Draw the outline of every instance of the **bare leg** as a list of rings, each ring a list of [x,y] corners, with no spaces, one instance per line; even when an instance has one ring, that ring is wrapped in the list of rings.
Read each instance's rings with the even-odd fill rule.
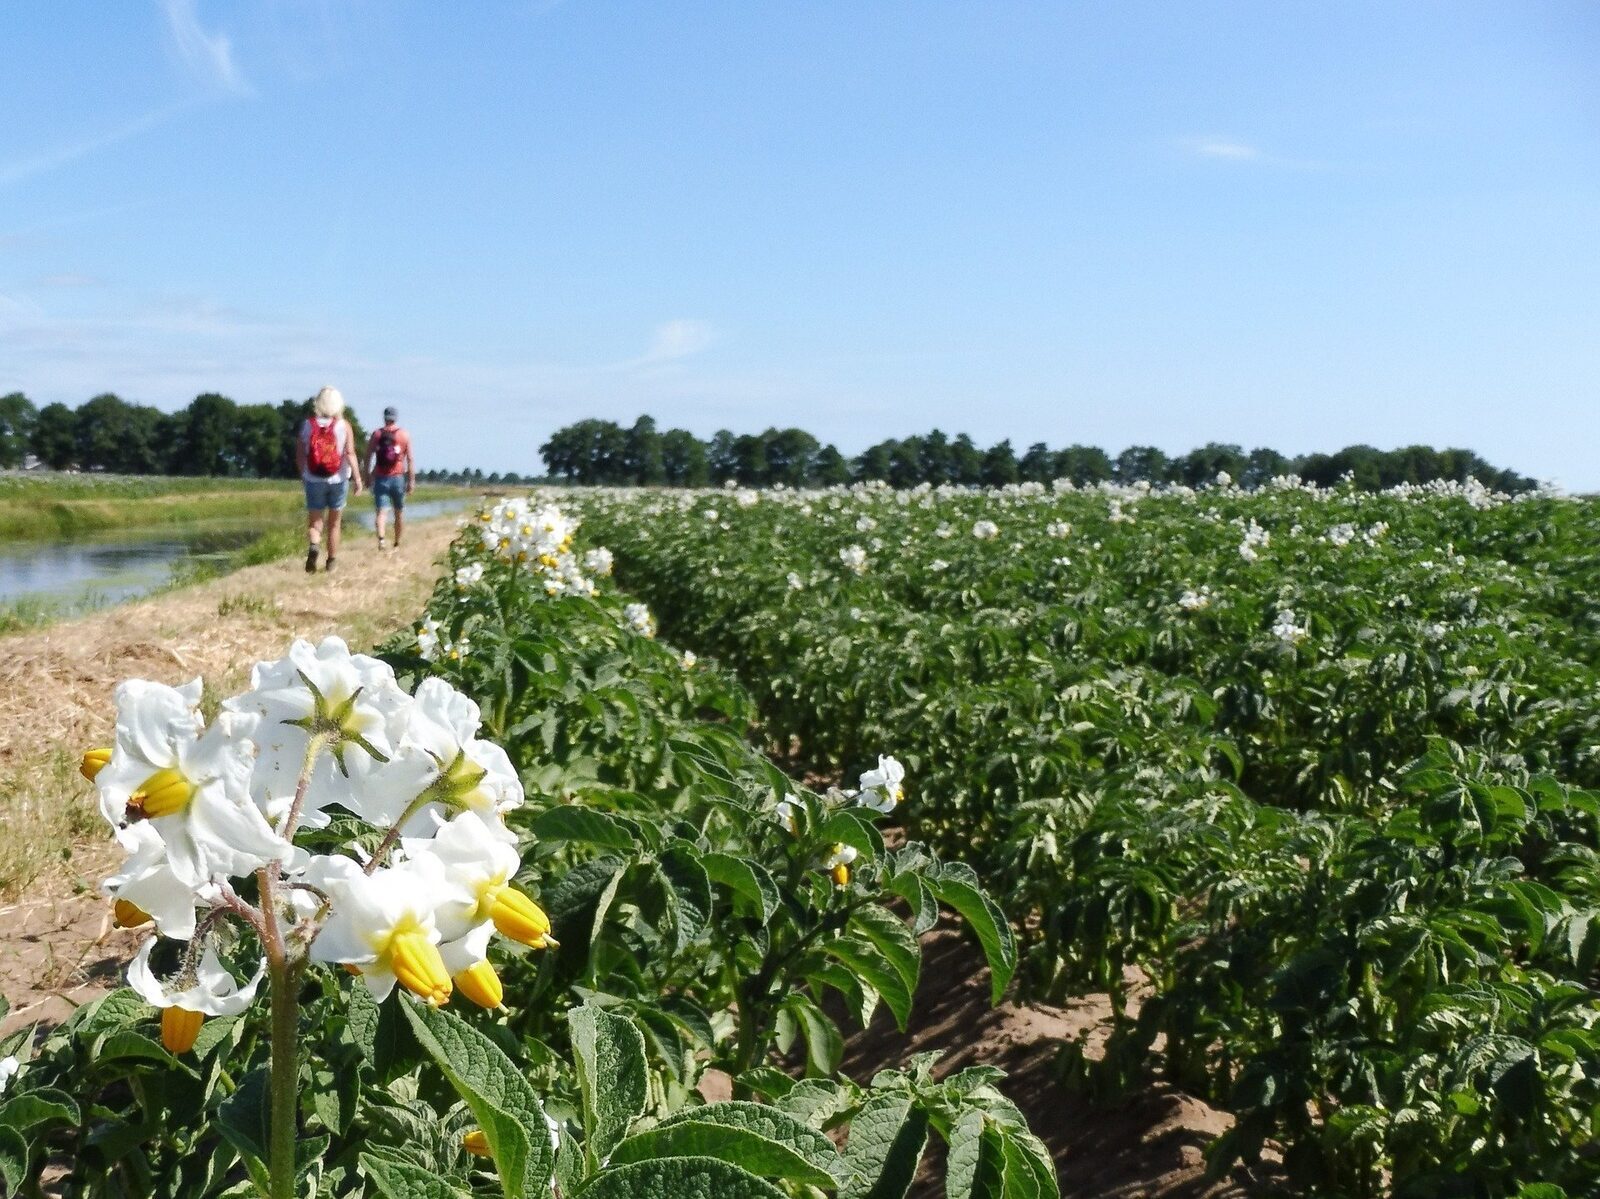
[[[394,547],[399,547],[403,531],[403,509],[396,508],[394,516]]]
[[[340,541],[342,514],[342,509],[330,509],[328,513],[328,524],[327,555],[329,559],[334,558],[338,552]]]
[[[310,509],[307,513],[308,547],[306,563],[306,568],[308,572],[315,569],[317,555],[321,539],[324,511],[317,509]]]

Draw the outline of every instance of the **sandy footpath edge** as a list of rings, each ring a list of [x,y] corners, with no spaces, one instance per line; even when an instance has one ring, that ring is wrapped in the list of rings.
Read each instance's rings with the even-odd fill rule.
[[[0,989],[12,1005],[4,1029],[42,1018],[56,1020],[110,986],[139,937],[111,927],[107,906],[97,893],[98,880],[117,859],[75,764],[82,748],[109,743],[114,717],[111,692],[120,680],[137,676],[177,685],[199,674],[219,697],[244,687],[254,662],[280,656],[294,637],[343,636],[354,648],[367,648],[417,619],[439,571],[438,560],[456,531],[454,519],[442,517],[413,523],[401,548],[380,554],[370,532],[346,538],[334,573],[305,574],[302,558],[246,568],[226,577],[44,628],[0,637],[0,885]]]

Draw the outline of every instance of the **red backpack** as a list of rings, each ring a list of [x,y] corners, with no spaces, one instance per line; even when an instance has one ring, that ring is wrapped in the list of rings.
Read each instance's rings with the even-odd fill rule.
[[[312,474],[325,478],[331,478],[341,471],[343,456],[339,449],[337,431],[339,420],[332,420],[324,427],[314,417],[309,421],[310,428],[307,451],[307,467]]]
[[[398,446],[395,432],[386,428],[379,430],[376,452],[376,460],[378,465],[387,472],[397,466],[401,459],[401,452]]]

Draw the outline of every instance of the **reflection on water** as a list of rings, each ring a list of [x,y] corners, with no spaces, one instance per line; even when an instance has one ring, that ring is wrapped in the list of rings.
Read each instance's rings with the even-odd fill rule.
[[[417,520],[456,513],[473,503],[474,499],[456,499],[432,500],[408,503],[405,510],[406,520]],[[371,530],[375,528],[375,511],[366,493],[347,504],[345,519],[347,523],[353,520],[363,528]]]
[[[113,536],[55,542],[31,542],[0,545],[0,603],[29,599],[44,600],[57,607],[72,608],[90,602],[119,602],[149,593],[169,582],[180,563],[219,557],[253,542],[265,531],[261,526],[232,524],[157,531],[126,531]]]
[[[63,611],[135,599],[165,586],[184,565],[222,556],[248,545],[276,526],[228,522],[151,530],[129,530],[66,541],[0,544],[0,605],[23,600],[41,601]],[[470,498],[422,501],[407,506],[406,514],[411,520],[446,515],[462,510],[471,502]],[[374,526],[374,511],[364,495],[346,509],[346,521],[368,530]]]

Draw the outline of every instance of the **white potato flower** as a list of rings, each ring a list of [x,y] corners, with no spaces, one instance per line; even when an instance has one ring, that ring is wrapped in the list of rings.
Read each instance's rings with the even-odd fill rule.
[[[477,737],[482,718],[477,704],[441,678],[429,677],[418,686],[390,760],[352,772],[351,810],[372,824],[388,828],[403,820],[402,833],[415,836],[441,825],[450,813],[468,809],[492,817],[521,805],[525,795],[516,771],[501,746]]]
[[[258,664],[252,672],[250,689],[223,702],[225,710],[253,714],[261,720],[257,738],[259,751],[251,784],[252,797],[275,825],[280,824],[291,807],[313,735],[321,737],[332,750],[319,756],[302,807],[301,821],[306,827],[321,828],[332,818],[325,810],[334,803],[354,810],[353,777],[387,760],[406,721],[411,701],[396,681],[391,667],[370,655],[351,653],[343,639],[330,636],[315,646],[302,639],[293,642],[285,658]]]
[[[0,1094],[4,1093],[10,1081],[20,1070],[20,1062],[17,1056],[10,1055],[0,1059]]]
[[[845,568],[858,575],[864,574],[867,569],[867,554],[865,549],[858,545],[852,545],[839,550],[839,558]]]
[[[623,616],[628,625],[641,635],[647,637],[654,637],[656,629],[654,618],[645,604],[636,602],[624,606]]]
[[[978,540],[990,540],[996,538],[999,534],[999,527],[993,520],[981,519],[974,523],[971,534]]]
[[[877,767],[862,774],[859,779],[859,791],[856,798],[859,805],[883,813],[891,812],[904,798],[903,782],[905,775],[904,766],[891,756],[881,755]]]
[[[145,941],[128,968],[127,982],[147,1003],[159,1008],[179,1007],[189,1012],[212,1016],[236,1015],[245,1010],[253,1000],[266,968],[266,959],[262,958],[256,974],[242,987],[221,963],[214,948],[207,944],[193,967],[164,982],[155,976],[148,960],[158,940],[153,937]]]
[[[330,914],[310,948],[311,960],[354,967],[377,1000],[384,1000],[399,983],[431,1005],[446,1003],[453,990],[451,977],[440,952],[441,934],[436,918],[437,910],[449,904],[471,905],[473,898],[464,887],[449,881],[443,865],[435,855],[427,854],[366,874],[348,857],[317,859],[306,877],[330,897]]]
[[[116,741],[109,759],[96,777],[101,809],[118,831],[137,821],[147,821],[162,843],[167,866],[180,883],[195,890],[219,878],[245,875],[270,862],[288,860],[291,847],[272,830],[252,800],[250,789],[255,748],[251,738],[259,718],[225,711],[202,733],[188,713],[173,719],[172,688],[124,683],[117,690],[118,717]]]

